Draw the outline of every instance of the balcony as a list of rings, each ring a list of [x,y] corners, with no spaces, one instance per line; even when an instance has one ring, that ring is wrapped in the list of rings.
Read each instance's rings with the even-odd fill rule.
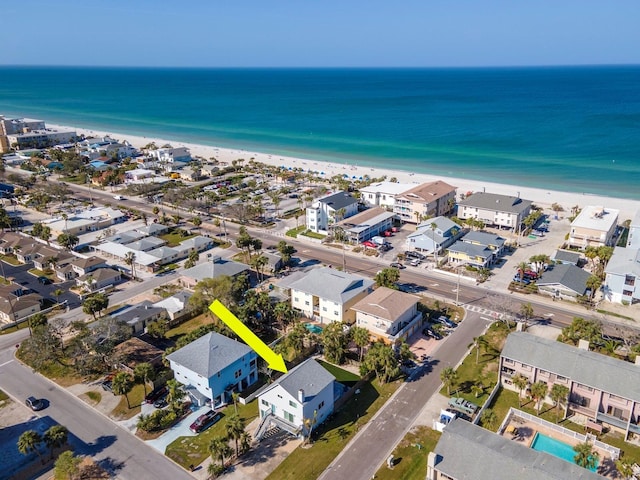
[[[602,413],[598,412],[596,415],[596,420],[613,426],[621,429],[626,431],[628,422],[628,419],[620,418]],[[636,425],[632,425],[635,429],[635,431],[640,431],[640,428]]]

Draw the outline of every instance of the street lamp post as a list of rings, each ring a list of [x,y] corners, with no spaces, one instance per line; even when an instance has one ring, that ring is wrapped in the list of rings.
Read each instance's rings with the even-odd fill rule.
[[[457,281],[456,296],[456,300],[455,302],[456,306],[459,306],[459,299],[460,283],[460,279],[461,275],[460,272],[460,268],[466,265],[466,263],[461,263],[463,264],[460,264],[456,267],[458,271]]]

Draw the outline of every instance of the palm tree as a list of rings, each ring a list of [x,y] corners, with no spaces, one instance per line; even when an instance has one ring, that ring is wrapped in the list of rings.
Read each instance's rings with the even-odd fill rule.
[[[17,446],[20,453],[27,455],[32,452],[35,452],[41,460],[41,455],[39,449],[39,447],[43,440],[41,435],[37,432],[33,430],[27,430],[21,434],[18,440]]]
[[[587,469],[591,469],[595,468],[598,464],[599,460],[599,455],[593,448],[592,444],[588,442],[583,442],[585,443],[580,443],[574,446],[573,449],[576,453],[574,457],[574,462],[578,465],[582,467]]]
[[[520,279],[523,280],[524,278],[525,273],[529,268],[529,264],[525,261],[521,262],[517,265],[517,271]]]
[[[146,390],[147,382],[155,377],[155,369],[150,363],[144,362],[135,366],[134,371],[134,376],[137,381],[143,385],[144,392],[145,398],[147,393]]]
[[[551,399],[555,404],[556,408],[556,423],[558,422],[559,412],[561,406],[567,401],[569,394],[569,390],[566,386],[558,384],[554,384],[552,387],[549,395]]]
[[[127,402],[128,409],[131,408],[128,396],[128,393],[130,393],[133,387],[133,381],[132,376],[125,372],[118,372],[113,379],[112,384],[112,389],[114,394],[119,395],[124,395]]]
[[[518,398],[519,400],[519,407],[523,406],[522,405],[521,401],[522,397],[522,391],[527,387],[528,383],[528,379],[522,375],[518,374],[512,378],[513,385],[517,388],[518,388],[519,392]]]
[[[353,326],[350,331],[352,338],[353,342],[358,346],[359,352],[359,361],[362,362],[364,350],[370,343],[370,332],[366,328],[355,326]]]
[[[134,280],[136,278],[135,271],[135,266],[136,256],[135,252],[131,251],[130,251],[125,254],[124,260],[125,264],[131,267],[131,273]]]
[[[239,456],[239,441],[241,438],[243,433],[245,433],[245,423],[243,419],[236,414],[230,416],[225,426],[226,433],[229,439],[234,440],[235,444],[236,456]]]
[[[59,298],[64,292],[63,290],[58,288],[52,292],[55,297],[56,297],[56,303],[59,304]]]
[[[596,275],[592,275],[587,278],[585,286],[590,290],[589,300],[592,301],[594,296],[596,292],[600,287],[602,283],[601,279],[597,276]]]
[[[227,438],[219,436],[212,438],[209,444],[208,450],[212,458],[216,458],[220,460],[221,467],[224,468],[224,458],[232,453],[231,447],[229,447]]]
[[[483,411],[481,418],[482,424],[486,429],[493,431],[495,430],[496,423],[498,419],[496,414],[492,409],[487,409]]]
[[[303,421],[304,429],[305,429],[307,433],[305,441],[309,443],[311,443],[311,437],[313,429],[317,422],[317,410],[314,410],[314,413],[312,418],[304,418]]]
[[[63,446],[67,442],[68,436],[68,429],[61,425],[54,425],[47,430],[44,434],[43,439],[45,443],[50,450],[50,458],[53,459],[53,455],[54,449]]]
[[[487,340],[485,336],[481,335],[473,338],[473,342],[466,347],[468,348],[472,348],[472,347],[476,349],[476,365],[478,365],[479,361],[479,355],[481,348],[482,348],[486,349],[489,345]]]
[[[239,397],[240,396],[238,392],[232,391],[231,395],[234,406],[236,416],[238,413],[237,404]]]
[[[537,415],[541,414],[540,413],[540,408],[545,396],[546,396],[548,389],[547,384],[539,381],[531,385],[530,389],[532,398],[535,400],[536,404]]]
[[[471,393],[475,396],[473,397],[478,398],[484,391],[484,386],[483,388],[482,384],[473,384],[471,388]]]
[[[167,381],[168,393],[168,401],[174,406],[183,398],[185,394],[181,384],[175,379],[171,379]]]
[[[443,383],[447,388],[448,395],[450,395],[450,389],[455,383],[457,379],[457,372],[451,367],[446,367],[441,371],[440,378]]]
[[[524,321],[524,329],[526,330],[528,326],[528,321],[534,316],[534,312],[533,307],[530,302],[526,302],[528,303],[521,304],[520,310],[520,314],[522,318]]]
[[[635,479],[634,475],[633,462],[626,458],[621,458],[615,461],[617,471],[623,478],[628,480]]]

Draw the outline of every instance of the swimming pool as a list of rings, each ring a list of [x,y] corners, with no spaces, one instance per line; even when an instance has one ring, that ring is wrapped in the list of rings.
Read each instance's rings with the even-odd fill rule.
[[[318,334],[322,333],[323,329],[322,327],[310,323],[306,323],[304,324],[308,331],[315,334]]]
[[[576,453],[571,445],[565,443],[545,435],[537,432],[531,445],[532,449],[545,452],[569,462],[574,463],[574,457]],[[599,460],[594,467],[590,471],[596,471],[599,464]]]

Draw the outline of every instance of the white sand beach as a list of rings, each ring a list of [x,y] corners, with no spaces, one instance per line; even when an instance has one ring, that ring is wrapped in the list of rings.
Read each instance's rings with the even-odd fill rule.
[[[222,163],[240,159],[247,161],[251,159],[266,164],[297,168],[325,173],[326,179],[336,175],[346,175],[357,178],[367,175],[373,178],[379,178],[386,175],[388,179],[395,177],[402,183],[421,183],[442,180],[456,187],[459,194],[482,191],[499,194],[517,196],[530,200],[550,213],[550,208],[553,203],[557,203],[563,207],[565,211],[560,213],[560,217],[566,216],[574,206],[584,207],[588,205],[602,206],[620,210],[619,222],[632,218],[640,208],[640,201],[595,195],[556,191],[466,179],[411,173],[406,171],[346,165],[342,163],[335,163],[276,155],[237,149],[233,149],[201,145],[173,140],[130,135],[126,133],[108,132],[71,126],[49,125],[55,128],[74,128],[79,135],[83,134],[88,137],[100,137],[107,136],[122,141],[126,140],[139,149],[152,142],[159,147],[166,144],[176,147],[183,146],[189,148],[192,155],[207,159],[214,158]]]

